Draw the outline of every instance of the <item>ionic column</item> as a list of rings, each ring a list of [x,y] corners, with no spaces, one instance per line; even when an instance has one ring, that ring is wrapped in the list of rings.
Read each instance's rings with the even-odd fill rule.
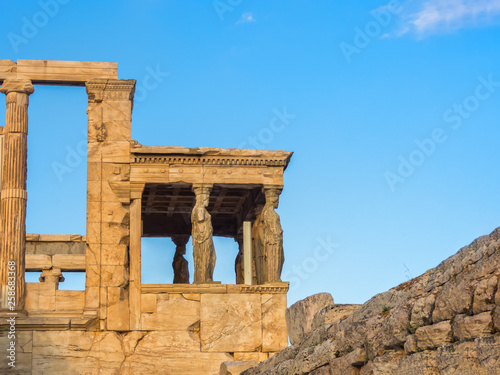
[[[196,197],[196,203],[193,209],[191,217],[192,227],[193,256],[194,264],[194,283],[197,284],[213,282],[213,274],[215,266],[216,258],[212,235],[213,235],[213,229],[210,215],[206,208],[208,205],[211,185],[193,185],[193,190]]]
[[[266,202],[260,217],[262,228],[263,263],[264,283],[281,282],[281,273],[284,261],[283,242],[283,231],[280,222],[279,216],[275,211],[278,207],[281,190],[275,187],[264,187]]]
[[[0,290],[2,298],[0,298],[1,308],[9,308],[13,306],[5,306],[5,296],[9,286],[9,264],[15,263],[13,274],[10,275],[15,277],[15,309],[21,311],[24,307],[25,285],[24,277],[25,267],[26,226],[26,215],[27,193],[26,187],[27,171],[27,144],[29,95],[33,93],[34,89],[30,80],[5,80],[0,88],[0,92],[6,94],[7,107],[4,134],[4,156],[2,168],[2,179],[0,213],[1,226],[0,231]]]
[[[173,269],[174,273],[173,283],[176,284],[180,283],[183,284],[189,284],[189,276],[188,263],[184,256],[186,252],[186,245],[189,239],[190,235],[175,235],[170,237],[176,246],[176,250],[172,264]]]

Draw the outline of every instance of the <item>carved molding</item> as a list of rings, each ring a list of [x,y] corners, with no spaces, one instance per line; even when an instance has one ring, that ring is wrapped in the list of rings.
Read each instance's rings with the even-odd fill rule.
[[[271,284],[257,285],[225,284],[219,284],[215,283],[211,284],[141,284],[141,294],[170,294],[189,293],[212,294],[247,294],[251,293],[260,294],[286,294],[289,288],[289,282],[280,282]]]
[[[240,290],[236,291],[238,292],[243,293],[250,293],[271,294],[286,294],[288,290],[288,286],[266,286],[259,285],[255,286],[239,286]]]
[[[126,204],[130,203],[130,199],[131,187],[130,181],[110,181],[109,184],[112,190],[118,198],[120,202]]]
[[[177,164],[193,165],[198,166],[212,165],[217,166],[260,166],[287,167],[287,161],[282,159],[272,159],[229,157],[206,157],[208,156],[198,157],[192,156],[186,157],[178,156],[136,155],[132,157],[132,162],[138,164],[166,164],[170,165]]]
[[[90,81],[86,82],[86,91],[88,95],[89,103],[99,103],[104,100],[115,101],[129,101],[133,100],[135,90],[136,80],[106,79],[95,79]]]

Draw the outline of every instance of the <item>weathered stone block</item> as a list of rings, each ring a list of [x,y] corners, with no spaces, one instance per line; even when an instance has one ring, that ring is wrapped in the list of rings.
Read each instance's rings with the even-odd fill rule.
[[[445,345],[451,342],[453,338],[452,329],[450,321],[443,321],[433,325],[421,327],[417,329],[415,333],[417,341],[417,346],[419,350],[423,350],[432,349]]]
[[[146,313],[155,313],[156,311],[157,305],[157,301],[156,294],[142,294],[141,297],[141,312]]]
[[[101,263],[104,266],[126,266],[128,263],[128,249],[127,245],[124,244],[120,245],[106,245],[106,251],[102,252]]]
[[[127,268],[123,266],[114,266],[102,265],[100,269],[101,269],[101,285],[111,287],[124,287],[128,284],[129,276]]]
[[[200,312],[201,316],[200,327],[201,346],[202,351],[209,352],[257,351],[262,345],[262,333],[261,294],[248,294],[244,295],[232,294],[203,294],[201,297],[201,307]]]
[[[102,164],[97,161],[93,162],[88,162],[87,165],[87,180],[88,182],[93,181],[98,181],[102,180],[101,169],[101,165]]]
[[[84,306],[85,298],[85,291],[79,291],[57,290],[56,295],[55,306],[58,311],[64,310],[69,311],[79,311],[83,310]]]
[[[407,355],[409,355],[418,351],[417,343],[415,335],[409,335],[404,345],[404,348]]]
[[[482,374],[483,372],[479,363],[475,346],[473,342],[465,342],[461,343],[456,343],[438,348],[436,359],[440,374],[446,375],[459,374]]]
[[[193,325],[200,320],[200,302],[189,300],[186,299],[179,294],[171,294],[168,299],[158,299],[155,313],[145,313],[141,314],[141,329],[146,330],[171,331],[179,330],[188,331],[189,327]]]
[[[454,335],[459,341],[475,339],[475,338],[493,333],[494,328],[493,325],[493,320],[491,312],[484,312],[477,315],[471,316],[462,315],[458,315],[454,318],[452,326]]]
[[[52,260],[51,256],[42,254],[27,254],[26,257],[26,270],[28,271],[32,269],[48,269],[52,268]]]
[[[25,307],[28,311],[38,310],[39,306],[38,304],[39,302],[39,291],[38,289],[40,284],[38,283],[27,283],[25,284],[26,288],[26,292]]]
[[[476,347],[477,357],[479,362],[484,370],[486,374],[494,374],[500,367],[500,335],[496,334],[477,338],[474,342]]]
[[[285,316],[287,303],[285,294],[264,294],[261,296],[262,300],[262,351],[266,352],[279,351],[287,347],[288,345],[288,336],[286,328],[286,320]]]
[[[424,351],[422,352],[414,353],[414,354],[402,357],[399,361],[398,365],[400,374],[415,375],[442,375],[437,365],[437,358],[436,351]]]
[[[124,331],[129,330],[130,323],[129,320],[129,312],[128,293],[123,288],[117,287],[108,287],[107,316],[107,328],[110,330],[120,331]]]
[[[87,184],[87,201],[90,202],[98,202],[101,200],[102,194],[102,181],[88,181]],[[95,217],[97,216],[92,216]]]
[[[55,311],[55,302],[56,284],[50,283],[40,283],[38,289],[38,309],[46,311]]]
[[[311,328],[313,331],[323,325],[333,323],[337,321],[346,319],[349,315],[362,305],[348,304],[333,304],[328,306],[327,306],[317,312],[314,316]]]
[[[199,337],[191,334],[187,331],[155,331],[147,333],[138,343],[134,353],[138,355],[153,356],[163,353],[192,352],[200,350],[200,344]]]
[[[436,299],[435,295],[431,294],[429,295],[418,299],[413,305],[411,313],[411,319],[410,324],[413,326],[421,326],[428,325],[432,323],[432,317],[431,315],[434,308],[435,301]]]
[[[155,351],[151,355],[135,354],[127,358],[124,365],[130,368],[130,373],[136,375],[167,374],[212,375],[218,374],[220,370],[220,364],[225,361],[231,361],[232,357],[225,353],[204,353],[199,351],[188,352],[176,352]]]
[[[463,280],[460,282],[450,282],[444,285],[436,299],[435,308],[432,314],[432,321],[435,323],[442,321],[451,319],[458,314],[465,314],[471,309],[474,290],[474,286],[467,280]]]
[[[494,309],[495,305],[495,292],[497,288],[498,278],[494,276],[487,279],[480,281],[475,290],[473,304],[473,313],[478,314],[485,311],[490,311]]]
[[[85,307],[88,308],[95,308],[99,307],[99,287],[90,287],[86,286],[85,291]]]

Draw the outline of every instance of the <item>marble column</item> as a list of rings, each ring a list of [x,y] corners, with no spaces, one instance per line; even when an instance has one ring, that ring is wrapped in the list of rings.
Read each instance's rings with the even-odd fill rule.
[[[174,277],[173,282],[175,284],[181,283],[182,284],[189,284],[189,276],[188,263],[184,256],[186,252],[186,245],[189,239],[190,235],[175,235],[171,237],[173,241],[176,246],[176,250],[173,261],[172,265],[174,273]]]
[[[193,209],[191,217],[192,229],[194,272],[194,284],[213,283],[213,274],[215,266],[216,258],[212,235],[213,235],[213,229],[211,220],[211,216],[207,210],[210,192],[212,186],[204,185],[193,185],[193,190],[196,197],[196,203]]]
[[[1,226],[0,231],[0,291],[3,297],[8,289],[12,292],[9,286],[9,280],[11,285],[15,283],[14,291],[15,291],[14,305],[0,306],[0,308],[6,308],[20,310],[24,309],[25,285],[25,279],[26,215],[27,193],[26,187],[27,171],[27,147],[29,95],[33,93],[34,89],[30,80],[5,80],[0,88],[0,92],[6,94],[7,107],[4,134],[4,156],[2,168],[2,179],[0,213]],[[6,302],[4,297],[0,301]]]

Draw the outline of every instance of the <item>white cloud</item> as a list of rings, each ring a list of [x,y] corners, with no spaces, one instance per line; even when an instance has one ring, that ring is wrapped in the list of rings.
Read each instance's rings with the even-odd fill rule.
[[[255,18],[252,13],[248,12],[243,14],[242,14],[241,18],[237,21],[237,24],[246,23],[251,23],[256,22]]]
[[[500,0],[436,0],[428,1],[423,2],[417,10],[405,17],[407,22],[402,30],[397,34],[401,35],[411,31],[415,31],[421,36],[435,33],[439,33],[453,31],[467,27],[475,27],[487,25],[500,20]]]

